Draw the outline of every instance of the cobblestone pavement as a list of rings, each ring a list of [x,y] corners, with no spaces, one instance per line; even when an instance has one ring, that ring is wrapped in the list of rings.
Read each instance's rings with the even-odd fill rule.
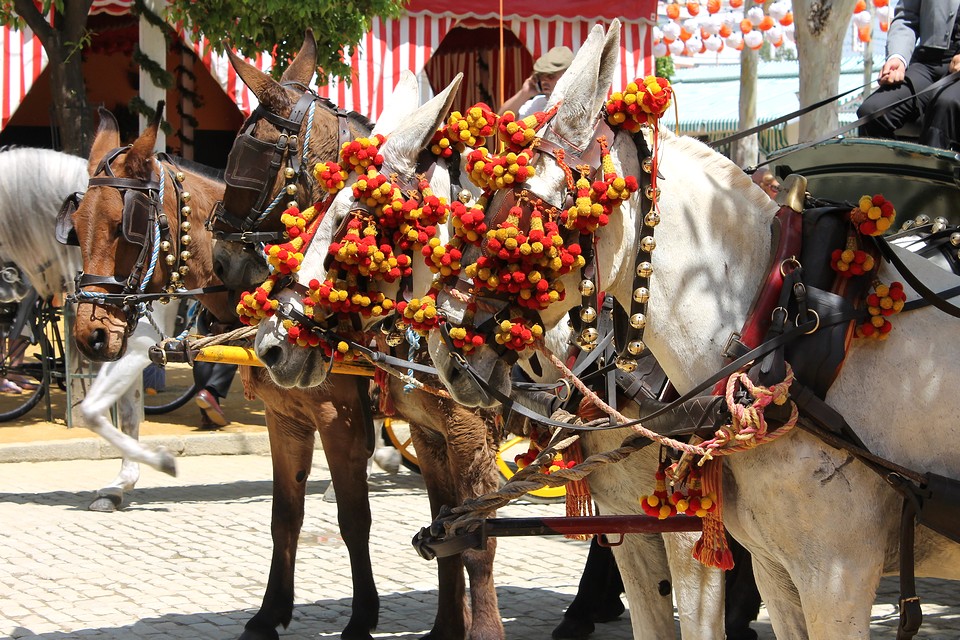
[[[125,512],[99,515],[85,510],[94,489],[116,473],[116,461],[80,461],[0,464],[0,637],[53,639],[236,638],[260,603],[270,557],[270,459],[264,455],[184,457],[179,460],[180,474],[176,480],[147,469]],[[421,560],[409,543],[413,533],[430,521],[425,491],[418,476],[403,471],[394,477],[377,471],[371,478],[375,572],[382,605],[378,638],[417,639],[430,628],[436,600],[435,563]],[[501,609],[509,639],[546,640],[575,592],[587,547],[585,543],[553,538],[509,538],[499,541],[496,573]],[[284,639],[337,638],[345,623],[350,603],[349,569],[335,523],[335,506],[321,499],[330,478],[321,454],[313,471],[297,567],[296,612]],[[960,597],[954,583],[926,580],[919,583],[926,618],[920,639],[960,639]],[[896,623],[896,583],[886,579],[874,610],[874,638],[894,639]],[[618,640],[632,637],[627,613],[619,621],[597,626],[596,640]],[[502,511],[501,515],[561,515],[560,504],[517,504]],[[764,612],[756,626],[765,640],[773,638]]]

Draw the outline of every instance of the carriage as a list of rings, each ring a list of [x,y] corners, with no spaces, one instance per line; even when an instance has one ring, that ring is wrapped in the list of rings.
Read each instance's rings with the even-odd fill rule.
[[[406,371],[423,372],[435,370],[423,362],[387,354],[387,347],[403,347],[410,327],[429,337],[431,357],[441,380],[459,404],[486,406],[514,401],[509,366],[542,334],[549,345],[541,347],[534,366],[525,360],[533,377],[543,376],[544,362],[563,366],[557,358],[568,333],[561,322],[572,308],[581,323],[577,335],[582,352],[604,354],[604,370],[614,382],[619,373],[628,374],[641,367],[637,357],[649,346],[686,402],[678,407],[651,397],[640,402],[644,420],[665,428],[666,434],[643,430],[641,422],[621,415],[609,402],[617,394],[592,399],[593,404],[614,416],[619,433],[599,428],[596,420],[579,426],[572,416],[560,426],[580,430],[585,456],[579,465],[554,472],[554,478],[573,479],[591,464],[590,454],[620,451],[619,465],[607,464],[590,483],[604,513],[628,515],[631,523],[658,521],[662,518],[645,516],[636,502],[641,486],[666,469],[668,460],[646,443],[652,440],[707,461],[737,447],[711,434],[721,410],[709,388],[757,358],[768,362],[760,388],[777,407],[792,408],[781,387],[788,367],[772,355],[792,337],[845,323],[843,335],[863,313],[846,312],[841,304],[830,309],[828,295],[816,300],[789,295],[803,290],[799,266],[801,256],[787,244],[777,269],[779,282],[791,282],[779,306],[780,290],[770,301],[770,320],[747,327],[730,340],[730,316],[742,321],[766,266],[770,241],[769,222],[776,219],[783,236],[795,237],[804,225],[799,216],[809,190],[811,202],[835,201],[833,208],[847,215],[861,203],[864,215],[873,215],[874,204],[887,225],[893,225],[892,212],[869,196],[879,191],[904,197],[908,203],[897,207],[916,234],[935,236],[948,255],[957,253],[951,230],[937,218],[952,218],[951,202],[956,201],[956,155],[931,151],[906,143],[844,140],[784,156],[773,165],[779,175],[800,174],[807,178],[794,178],[779,207],[749,185],[749,179],[733,165],[699,145],[659,131],[644,138],[605,128],[602,143],[593,148],[591,138],[599,139],[593,129],[584,129],[583,113],[598,113],[605,100],[618,31],[595,28],[557,93],[565,102],[556,106],[550,126],[561,142],[551,139],[538,143],[542,155],[536,175],[526,174],[529,191],[504,190],[507,204],[491,195],[487,215],[476,216],[479,199],[460,182],[460,191],[451,188],[458,178],[456,169],[430,171],[418,165],[421,149],[431,146],[439,126],[444,122],[459,80],[418,109],[413,82],[401,82],[395,110],[371,131],[362,123],[295,86],[295,80],[313,65],[294,61],[287,73],[288,86],[276,88],[241,60],[233,60],[243,80],[262,89],[263,107],[244,128],[226,175],[227,191],[215,206],[209,192],[206,210],[214,212],[207,226],[198,221],[199,200],[187,207],[178,196],[167,219],[169,270],[162,269],[167,293],[175,292],[178,273],[194,287],[198,277],[250,276],[252,269],[228,262],[230,244],[236,245],[232,256],[250,257],[250,245],[267,242],[275,271],[241,300],[240,313],[260,321],[257,338],[257,355],[270,370],[273,382],[261,373],[248,373],[253,385],[278,399],[270,412],[290,408],[290,397],[271,390],[274,383],[296,390],[298,403],[318,403],[308,390],[333,381],[344,396],[325,399],[327,403],[347,398],[348,407],[362,414],[357,388],[330,373],[333,362],[366,359],[398,377],[390,384],[425,390],[424,384]],[[694,545],[696,537],[681,533],[655,540],[650,536],[627,540],[617,553],[631,602],[659,602],[647,609],[636,607],[635,633],[672,633],[672,607],[667,612],[662,594],[655,595],[659,577],[675,577],[683,631],[702,638],[717,635],[721,610],[716,601],[705,605],[701,599],[718,590],[718,574],[690,561],[691,548],[707,563],[724,566],[723,550],[709,546],[717,542],[719,509],[710,509],[724,484],[734,477],[733,492],[727,487],[727,524],[754,549],[765,552],[759,578],[769,604],[774,604],[776,632],[833,639],[863,629],[863,604],[872,600],[872,593],[846,599],[843,631],[829,621],[817,619],[810,611],[823,601],[835,604],[842,599],[838,591],[852,583],[876,585],[892,539],[890,515],[898,511],[897,495],[885,488],[884,482],[917,476],[911,469],[921,459],[944,478],[954,477],[949,442],[952,434],[926,429],[923,434],[934,443],[934,455],[918,447],[920,425],[905,419],[907,408],[841,400],[855,394],[875,399],[890,388],[883,376],[849,376],[839,376],[841,411],[864,438],[841,454],[832,448],[843,444],[837,437],[826,446],[808,434],[790,430],[797,422],[797,416],[770,409],[771,419],[780,429],[756,421],[750,429],[735,432],[749,451],[729,456],[727,476],[715,465],[708,465],[696,482],[688,481],[680,502],[671,502],[674,511],[693,511],[697,528],[713,536],[709,543]],[[542,237],[559,238],[561,197],[570,189],[589,201],[592,183],[585,175],[602,166],[605,189],[578,211],[580,222],[568,211],[564,222],[587,238],[601,225],[616,224],[619,232],[596,241],[592,271],[577,272],[589,262],[582,258],[585,247],[557,254],[550,278],[538,273],[548,286],[535,290],[544,296],[539,330],[517,308],[534,309],[530,294],[497,301],[494,296],[476,296],[456,281],[459,269],[450,262],[468,261],[470,249],[486,237],[480,223],[505,233],[492,236],[510,254],[517,245],[532,245],[527,236],[537,230]],[[454,403],[418,396],[420,405],[406,409],[423,420],[432,413],[449,421],[441,425],[419,425],[413,430],[418,452],[428,456],[426,469],[435,516],[443,516],[427,533],[444,535],[457,529],[441,506],[481,500],[495,487],[491,473],[494,424],[481,425],[464,450],[452,439],[450,412],[461,411]],[[397,294],[398,287],[415,289],[423,283],[408,260],[397,259],[389,246],[374,247],[382,254],[365,263],[355,261],[366,235],[369,210],[352,208],[357,193],[341,188],[350,176],[334,161],[317,158],[320,142],[301,137],[304,145],[280,156],[290,170],[271,172],[260,157],[265,148],[275,149],[278,130],[286,136],[314,124],[342,134],[353,126],[353,140],[334,140],[334,148],[345,142],[367,182],[356,190],[371,206],[389,204],[395,216],[392,223],[409,251],[415,245],[442,278],[452,276],[432,297]],[[244,638],[270,637],[276,625],[289,623],[292,604],[292,564],[287,551],[302,518],[304,469],[309,467],[309,455],[273,431],[279,507],[273,514],[278,531],[274,572],[261,610],[248,625]],[[439,612],[435,630],[457,629],[474,637],[499,637],[491,579],[492,545],[477,551],[471,544],[456,543],[455,554],[440,554],[441,593],[452,597]],[[117,142],[114,127],[102,128],[92,157],[107,157],[106,166],[124,154],[128,157],[114,166],[121,176],[105,175],[96,186],[151,196],[164,192],[153,183],[154,170],[176,182],[190,181],[191,175],[162,159],[153,159],[150,134],[132,147],[110,152]],[[129,255],[126,262],[136,265],[133,281],[109,283],[112,290],[100,293],[99,299],[112,304],[98,322],[78,325],[77,341],[98,345],[105,356],[116,356],[123,343],[110,344],[102,335],[128,323],[137,286],[143,290],[152,284]],[[826,502],[864,534],[859,541],[824,540],[823,510],[813,508],[806,487],[811,478],[820,478]],[[376,621],[376,601],[366,557],[348,633],[365,638]],[[918,533],[925,541],[917,561],[924,571],[936,565],[955,578],[956,550],[922,527]],[[951,344],[933,339],[944,331],[926,312],[919,323],[907,324],[906,339],[887,352],[904,359],[916,345],[914,330],[922,330],[936,346],[938,358],[953,349]],[[460,226],[450,231],[454,240],[433,242],[426,228],[441,229],[439,218],[431,221],[441,193],[451,193]],[[183,222],[197,230],[190,241],[212,242],[211,234],[217,236],[219,270],[215,272],[211,257],[196,252],[206,263],[193,260],[186,271],[181,270],[194,255],[183,257]],[[906,455],[870,429],[880,416],[903,421],[912,435]],[[368,447],[362,426],[355,428],[348,446],[325,440],[325,449],[340,451],[349,465],[344,474],[354,474]],[[924,368],[924,385],[907,379],[904,389],[929,396],[949,386],[936,367]],[[361,279],[345,277],[343,287],[326,277],[332,267],[371,278],[382,265],[389,274],[375,289],[358,289]],[[890,371],[878,342],[858,351],[867,360],[845,365],[846,369]],[[522,411],[555,407],[554,398],[544,397],[544,387],[529,387],[515,406]],[[848,582],[830,583],[830,576],[809,575],[809,561],[841,558],[839,570]],[[787,476],[794,482],[782,491],[794,504],[772,502],[768,487],[751,479]],[[513,488],[534,477],[534,472],[570,441],[553,441],[526,473],[515,476]],[[72,218],[80,234],[97,234],[88,212],[96,206],[88,195]],[[471,625],[455,594],[462,593],[464,563],[470,573],[474,611]],[[330,423],[309,420],[293,406],[294,416],[303,425],[304,441],[311,445],[314,429],[329,438]],[[618,335],[614,352],[607,351],[597,323],[606,312]],[[869,467],[885,457],[903,459],[899,472],[877,477]],[[595,278],[603,277],[603,288],[627,306],[626,316],[603,305]],[[747,379],[736,379],[729,413],[734,405],[751,406]],[[782,340],[765,351],[756,351],[772,320],[776,320]],[[390,179],[406,177],[409,181],[381,191],[388,180],[366,170],[368,165],[388,165]],[[680,442],[674,437],[691,433],[678,417],[680,413],[696,416],[695,434],[702,442]],[[331,467],[339,497],[361,500],[363,494],[350,493],[350,482]],[[851,221],[836,211],[822,218],[841,221],[832,232],[849,241]],[[322,312],[325,305],[350,317],[352,327],[328,326],[324,320],[335,314]],[[500,167],[514,176],[531,157],[517,161],[527,150],[520,149]],[[114,225],[127,223],[137,207],[118,207],[120,199],[114,199]],[[828,392],[815,390],[805,395],[807,406],[829,414],[830,405],[814,400]],[[351,553],[362,559],[363,527],[369,529],[369,513],[352,524],[362,532]],[[818,511],[820,517],[797,522],[790,517],[792,507]],[[939,425],[954,410],[955,396],[927,423]],[[645,195],[644,211],[618,217],[609,214],[615,206],[636,208]],[[796,541],[776,536],[789,521],[801,532]],[[796,467],[784,468],[782,457],[799,449],[804,453]],[[685,466],[688,479],[700,473],[689,458],[679,460],[672,473]],[[456,330],[446,331],[434,321],[439,307]],[[875,499],[869,510],[855,508],[851,495]],[[664,517],[676,531],[688,531],[690,520]],[[375,349],[353,337],[366,331],[378,336]],[[608,189],[615,192],[618,202],[594,209]],[[85,280],[90,289],[107,288],[103,277],[94,275]],[[383,322],[383,312],[393,309],[405,321],[399,327],[393,319]],[[294,286],[297,273],[314,275],[307,285]],[[870,157],[870,172],[859,168],[858,153]],[[637,262],[629,255],[635,243],[642,248],[644,258]],[[665,493],[646,505],[669,508]],[[675,233],[653,239],[653,228],[661,226]],[[670,300],[671,304],[647,310],[648,300]],[[311,186],[302,167],[318,166]],[[550,343],[549,330],[559,327],[560,342]],[[666,262],[661,278],[660,254],[678,257]],[[586,302],[578,307],[571,292],[578,290]],[[446,443],[439,447],[430,434],[443,434]],[[503,281],[483,277],[493,291]],[[549,425],[560,421],[554,415],[539,418]],[[691,245],[702,250],[703,256],[689,256]],[[802,544],[813,539],[821,546],[811,550]],[[564,276],[573,284],[562,289],[557,283]],[[655,167],[642,162],[648,154],[656,159]],[[528,269],[515,282],[530,282]],[[716,368],[727,372],[721,379],[711,375]],[[807,352],[817,351],[816,343],[805,342]],[[915,509],[931,523],[921,503]],[[916,220],[921,213],[930,217],[929,224]],[[497,163],[499,159],[482,157],[483,164]],[[911,489],[901,483],[897,487],[907,496]],[[860,558],[856,567],[841,559]],[[141,236],[137,252],[149,245]],[[659,411],[660,421],[654,421],[650,412]],[[623,175],[636,177],[636,184],[623,179]],[[699,379],[712,379],[709,385],[698,384]],[[876,176],[882,176],[882,188],[876,186]],[[727,355],[736,366],[721,362]],[[772,442],[786,433],[783,444]],[[546,119],[528,126],[546,126]],[[665,211],[661,222],[657,202]],[[753,522],[745,520],[744,512],[752,514]],[[522,273],[517,269],[508,269],[504,274]],[[698,191],[691,185],[710,185]],[[626,526],[604,522],[603,527]],[[408,398],[395,392],[396,401]],[[158,215],[145,220],[154,225]],[[850,466],[853,457],[863,463]],[[466,324],[472,315],[477,325]],[[913,520],[905,520],[911,533]],[[680,326],[680,335],[670,331]],[[328,259],[329,248],[336,259]]]

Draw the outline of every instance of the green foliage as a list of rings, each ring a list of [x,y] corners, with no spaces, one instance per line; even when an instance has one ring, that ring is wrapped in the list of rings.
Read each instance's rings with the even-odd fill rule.
[[[277,64],[274,73],[277,77],[300,48],[305,30],[312,27],[318,46],[318,65],[325,73],[349,79],[350,67],[342,61],[343,47],[356,45],[370,28],[372,16],[395,17],[400,15],[407,0],[342,0],[338,2],[309,0],[293,2],[289,0],[172,0],[169,9],[169,21],[182,21],[191,29],[203,33],[219,52],[228,45],[251,57],[259,51],[273,51]]]
[[[669,56],[655,58],[655,75],[669,80],[673,77],[675,70],[673,58]]]

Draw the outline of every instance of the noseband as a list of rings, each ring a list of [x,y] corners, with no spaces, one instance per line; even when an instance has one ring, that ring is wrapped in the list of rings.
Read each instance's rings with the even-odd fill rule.
[[[261,103],[244,123],[229,155],[224,178],[229,187],[256,193],[255,204],[245,213],[227,211],[222,200],[216,204],[207,225],[217,239],[253,245],[283,240],[284,231],[258,231],[261,224],[285,198],[291,198],[282,209],[295,206],[301,210],[313,203],[304,201],[312,197],[314,181],[308,162],[309,145],[315,110],[318,103],[336,115],[338,120],[338,151],[342,143],[350,139],[347,112],[298,83],[283,83],[284,88],[302,88],[302,94],[286,118],[270,111]],[[275,143],[262,141],[253,135],[254,127],[263,119],[278,129],[280,134]],[[282,171],[285,184],[273,195],[272,187]],[[306,117],[306,125],[301,149],[300,132]],[[227,227],[233,231],[217,230],[216,226]]]

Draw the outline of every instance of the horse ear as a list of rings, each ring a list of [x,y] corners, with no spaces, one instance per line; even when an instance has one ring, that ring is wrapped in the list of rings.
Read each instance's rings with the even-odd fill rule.
[[[446,118],[463,78],[463,74],[459,72],[450,85],[406,118],[390,136],[381,148],[384,159],[384,164],[399,172],[409,175],[413,173],[420,151],[426,147],[438,128]]]
[[[300,50],[293,60],[284,72],[282,76],[281,81],[297,82],[308,87],[316,71],[317,65],[317,47],[315,38],[312,29],[307,28],[303,43]]]
[[[595,97],[596,111],[598,112],[606,101],[609,89],[613,82],[614,76],[619,66],[621,26],[620,20],[615,17],[605,35],[599,66],[597,93]]]
[[[144,131],[133,143],[130,150],[124,157],[124,166],[126,175],[130,177],[147,178],[151,172],[150,161],[154,153],[157,138],[159,117],[144,130]]]
[[[598,96],[605,96],[609,84],[601,85],[601,57],[606,47],[606,35],[603,26],[598,24],[594,26],[583,45],[577,52],[571,65],[558,81],[549,101],[550,106],[561,103],[554,121],[554,129],[557,134],[577,146],[584,146],[587,137],[591,133],[602,103],[598,103]],[[619,22],[615,40],[619,41]]]
[[[264,106],[272,112],[280,114],[284,109],[290,106],[290,101],[282,87],[271,77],[226,48],[226,52],[231,63],[240,78]]]
[[[419,107],[419,86],[415,75],[410,70],[402,70],[399,81],[392,94],[386,102],[389,106],[381,115],[374,127],[372,133],[386,135],[390,134],[408,117]]]
[[[90,175],[93,175],[101,159],[111,150],[120,146],[120,138],[118,122],[111,112],[101,106],[98,112],[100,121],[90,153],[88,170]]]

